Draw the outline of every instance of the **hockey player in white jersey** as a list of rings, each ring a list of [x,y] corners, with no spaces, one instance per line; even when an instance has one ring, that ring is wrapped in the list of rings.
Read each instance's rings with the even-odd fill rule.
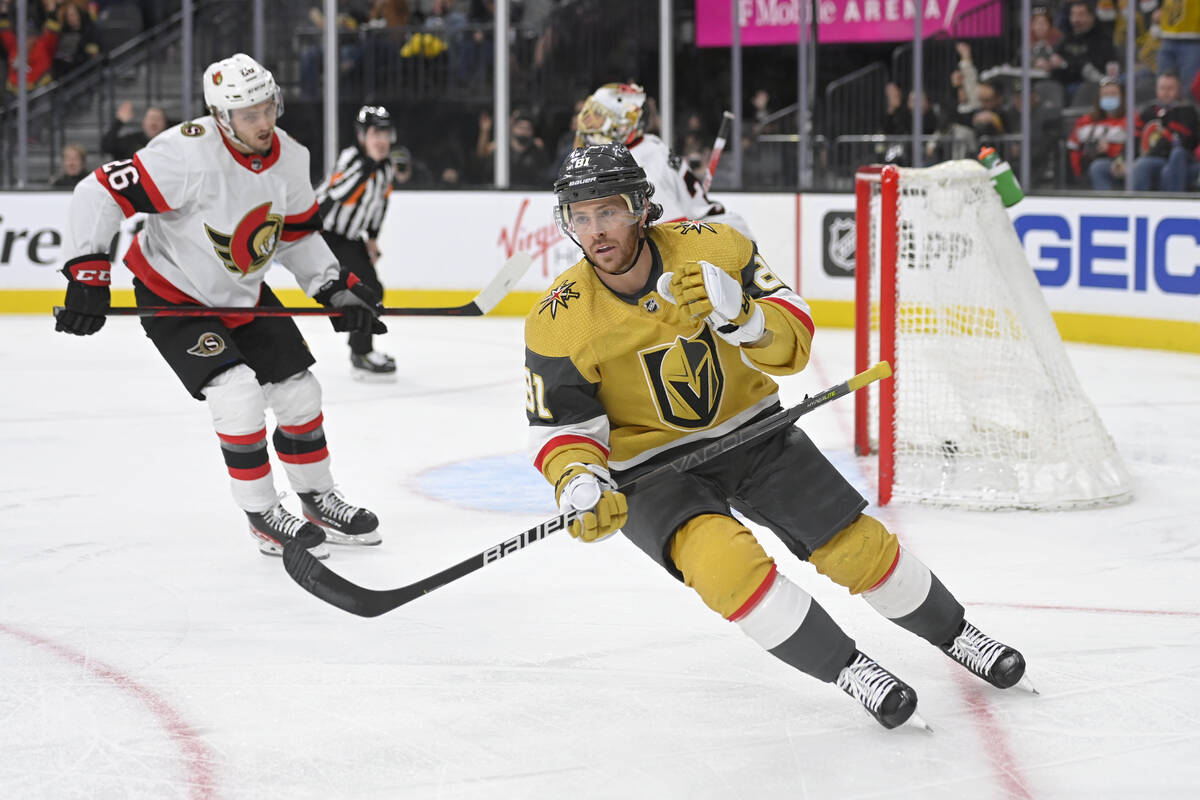
[[[610,83],[599,87],[585,102],[576,118],[575,148],[612,143],[624,145],[646,173],[649,181],[655,188],[654,202],[663,208],[662,223],[672,223],[690,219],[729,224],[749,238],[754,238],[747,223],[741,216],[727,211],[722,204],[709,199],[701,180],[696,178],[680,156],[672,152],[667,144],[657,135],[644,133],[645,121],[643,110],[647,94],[638,84]]]
[[[209,65],[203,76],[204,98],[211,114],[168,129],[127,160],[106,163],[76,186],[71,202],[64,247],[68,285],[64,309],[57,316],[56,330],[79,335],[92,335],[103,326],[110,303],[108,247],[123,218],[145,211],[147,220],[123,259],[133,275],[138,306],[279,307],[280,303],[263,278],[274,259],[286,266],[306,293],[342,313],[331,317],[335,330],[383,330],[378,296],[340,266],[320,235],[319,211],[309,177],[309,151],[274,124],[282,111],[282,97],[271,73],[248,56],[240,53]],[[289,538],[306,543],[318,557],[328,556],[324,541],[345,544],[379,544],[377,515],[345,501],[334,485],[323,427],[320,384],[308,369],[315,362],[293,319],[247,314],[219,316],[149,316],[142,319],[144,330],[190,394],[207,403],[231,480],[234,499],[245,512],[262,553],[278,555]],[[277,425],[271,439],[291,486],[299,495],[307,522],[286,510],[275,490],[267,448],[266,408],[272,408]]]

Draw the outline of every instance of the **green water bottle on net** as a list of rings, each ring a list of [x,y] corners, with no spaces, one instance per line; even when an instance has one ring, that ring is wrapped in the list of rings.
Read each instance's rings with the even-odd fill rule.
[[[1005,207],[1011,207],[1023,199],[1024,195],[1009,164],[1001,158],[994,148],[985,146],[980,151],[978,159],[988,171],[992,181]]]

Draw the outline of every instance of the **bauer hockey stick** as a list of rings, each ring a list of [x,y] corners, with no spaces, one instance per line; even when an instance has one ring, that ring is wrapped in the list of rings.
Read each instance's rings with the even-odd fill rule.
[[[370,589],[357,585],[324,565],[298,541],[292,540],[284,545],[283,561],[286,571],[302,588],[322,600],[345,611],[364,617],[375,617],[395,609],[463,576],[482,568],[568,527],[570,523],[588,511],[571,510],[543,522],[433,575],[406,586],[385,590]],[[873,382],[891,376],[892,371],[888,362],[878,362],[867,370],[796,405],[744,426],[699,448],[653,468],[622,483],[619,488],[623,491],[672,471],[682,472],[691,469],[735,448],[792,424],[802,416],[831,401],[849,394]]]
[[[711,185],[716,170],[730,134],[734,116],[731,111],[724,111],[722,119],[711,152],[706,174],[703,181],[703,189],[706,194]]]
[[[447,307],[384,307],[379,316],[485,316],[506,296],[532,263],[530,255],[524,252],[518,252],[508,259],[488,285],[470,302],[464,305]],[[303,306],[299,307],[221,307],[183,306],[110,307],[105,314],[109,316],[163,317],[206,317],[228,315],[251,315],[256,317],[329,316],[341,315],[341,309]],[[63,307],[56,306],[53,313],[56,318]]]

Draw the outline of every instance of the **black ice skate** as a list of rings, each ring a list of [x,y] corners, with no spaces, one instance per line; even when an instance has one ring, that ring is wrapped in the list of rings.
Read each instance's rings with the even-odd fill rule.
[[[381,543],[381,537],[377,530],[378,526],[378,518],[372,511],[346,503],[336,488],[323,493],[311,492],[298,492],[301,501],[304,514],[311,522],[321,526],[325,529],[328,541],[335,544],[374,545]]]
[[[932,730],[916,712],[917,698],[915,690],[903,682],[872,659],[857,650],[851,659],[838,675],[836,685],[863,705],[866,710],[886,729],[893,729],[903,724],[911,718],[915,725],[928,730]]]
[[[1013,648],[991,638],[964,619],[957,634],[950,642],[940,645],[940,649],[957,662],[982,679],[1001,689],[1006,689],[1021,683],[1025,689],[1037,693],[1028,679],[1023,679],[1026,665],[1022,654]]]
[[[352,375],[356,380],[381,382],[394,380],[396,376],[396,363],[393,357],[374,351],[364,354],[351,353]]]
[[[250,533],[260,541],[259,549],[263,554],[281,556],[284,544],[293,539],[299,540],[318,559],[328,558],[329,552],[324,544],[326,535],[323,529],[292,514],[279,502],[270,509],[263,513],[246,512],[250,525]]]

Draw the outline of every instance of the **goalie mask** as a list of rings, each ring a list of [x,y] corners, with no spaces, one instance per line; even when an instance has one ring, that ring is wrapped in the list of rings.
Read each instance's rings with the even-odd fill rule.
[[[283,102],[282,95],[271,73],[248,55],[238,53],[230,57],[209,65],[203,76],[204,101],[224,135],[232,141],[250,149],[254,149],[237,137],[232,127],[231,112],[235,109],[248,108],[274,99],[277,118],[283,115]]]
[[[628,271],[638,259],[645,243],[645,227],[657,220],[662,214],[662,207],[650,201],[655,189],[647,179],[644,171],[624,145],[608,143],[573,149],[565,158],[553,187],[556,200],[554,219],[559,230],[583,250],[588,262],[592,263],[578,239],[571,213],[571,204],[609,197],[619,196],[623,198],[631,216],[632,224],[640,225],[638,248],[633,260],[623,271]]]
[[[599,88],[588,98],[576,118],[575,147],[597,144],[616,143],[629,146],[642,136],[645,125],[642,108],[647,98],[644,89],[637,84],[609,83]]]

